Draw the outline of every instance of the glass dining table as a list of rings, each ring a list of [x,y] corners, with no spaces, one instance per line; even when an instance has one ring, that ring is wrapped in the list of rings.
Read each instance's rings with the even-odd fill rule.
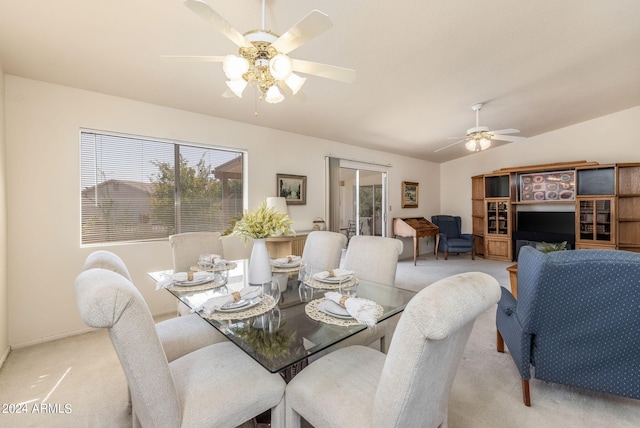
[[[198,311],[200,316],[269,371],[273,373],[282,373],[285,379],[289,379],[306,364],[308,358],[368,328],[373,328],[352,320],[346,320],[325,315],[314,316],[315,304],[324,298],[325,290],[316,282],[312,283],[300,280],[298,269],[274,269],[273,279],[280,289],[280,297],[276,306],[262,313],[254,308],[235,312],[214,312],[210,315]],[[171,285],[164,287],[180,301],[192,309],[200,307],[211,298],[238,292],[248,285],[248,260],[231,261],[226,284],[202,284],[195,287]],[[358,279],[357,297],[368,299],[377,303],[381,309],[378,324],[402,312],[415,292],[360,279]],[[174,270],[149,272],[150,277],[157,282],[174,276]]]

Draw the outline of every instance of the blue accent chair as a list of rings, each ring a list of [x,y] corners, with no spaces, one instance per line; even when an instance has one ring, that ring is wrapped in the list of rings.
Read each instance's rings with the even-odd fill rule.
[[[521,247],[518,259],[517,282],[517,301],[507,289],[502,288],[496,316],[498,351],[503,353],[505,342],[522,378],[524,404],[530,407],[529,382],[532,374],[531,366],[535,367],[534,378],[640,400],[640,253],[611,250],[579,250],[554,252],[545,254],[531,247]]]
[[[471,253],[472,260],[475,260],[475,252],[472,234],[465,234],[461,233],[461,217],[448,215],[438,215],[430,217],[432,222],[439,227],[440,239],[438,251],[444,251],[444,259],[447,260],[449,253]]]

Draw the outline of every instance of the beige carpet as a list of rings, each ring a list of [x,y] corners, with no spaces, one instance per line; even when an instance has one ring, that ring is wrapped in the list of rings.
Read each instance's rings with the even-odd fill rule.
[[[128,411],[126,382],[106,332],[98,331],[22,349],[12,350],[0,373],[0,427],[131,427]],[[617,397],[535,380],[531,382],[532,407],[528,408],[522,404],[519,375],[510,356],[495,352],[495,309],[490,309],[478,319],[469,341],[454,384],[449,409],[449,426],[454,428],[477,427],[506,427],[535,428],[556,426],[588,428],[605,427],[636,427],[640,425],[640,401]],[[503,286],[508,287],[507,263],[479,259],[471,261],[469,255],[451,256],[448,261],[436,260],[431,256],[422,257],[414,267],[412,260],[400,261],[396,285],[417,291],[439,279],[455,273],[474,270],[483,271],[495,276]],[[9,413],[9,404],[20,404],[19,409],[26,409],[26,413]]]

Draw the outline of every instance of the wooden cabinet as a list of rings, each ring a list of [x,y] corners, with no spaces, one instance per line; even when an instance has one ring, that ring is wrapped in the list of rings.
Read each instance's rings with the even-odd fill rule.
[[[484,232],[485,228],[484,219],[484,176],[472,176],[472,231],[474,243],[475,254],[482,256],[484,255]]]
[[[615,197],[578,197],[576,207],[576,249],[597,248],[602,248],[615,249],[616,244],[615,233]]]
[[[575,210],[575,244],[577,249],[615,249],[640,252],[640,163],[599,164],[595,162],[577,161],[499,169],[490,174],[472,176],[472,209],[473,231],[477,252],[484,250],[484,258],[511,261],[513,256],[513,237],[519,237],[514,232],[521,232],[516,224],[516,211],[525,206],[521,211],[549,211],[548,206],[572,204],[571,210],[560,210],[567,213]],[[518,175],[533,173],[550,172],[550,177],[566,171],[575,171],[575,186],[566,190],[565,195],[572,196],[568,192],[575,192],[575,198],[558,196],[547,199],[515,200],[519,190]]]
[[[485,199],[485,234],[484,238],[485,244],[485,257],[492,259],[510,261],[512,256],[511,247],[512,249],[511,232],[512,227],[511,210],[511,201],[507,198],[502,198],[498,199]]]
[[[618,164],[618,174],[617,179],[618,185],[617,216],[617,235],[618,249],[629,251],[640,252],[640,163]]]
[[[305,245],[307,236],[311,231],[305,231],[303,232],[296,232],[296,236],[274,236],[266,239],[266,245],[271,258],[279,258],[291,255],[301,256]]]

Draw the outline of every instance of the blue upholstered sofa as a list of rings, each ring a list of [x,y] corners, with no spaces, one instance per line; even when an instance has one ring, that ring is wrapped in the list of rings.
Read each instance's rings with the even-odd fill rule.
[[[544,254],[532,247],[523,247],[519,252],[517,276],[518,296],[517,301],[508,290],[503,288],[496,315],[498,351],[504,352],[503,339],[522,377],[523,398],[526,405],[530,406],[529,381],[534,366],[534,378],[599,391],[616,395],[640,399],[640,253],[608,250],[586,250],[562,251]]]

